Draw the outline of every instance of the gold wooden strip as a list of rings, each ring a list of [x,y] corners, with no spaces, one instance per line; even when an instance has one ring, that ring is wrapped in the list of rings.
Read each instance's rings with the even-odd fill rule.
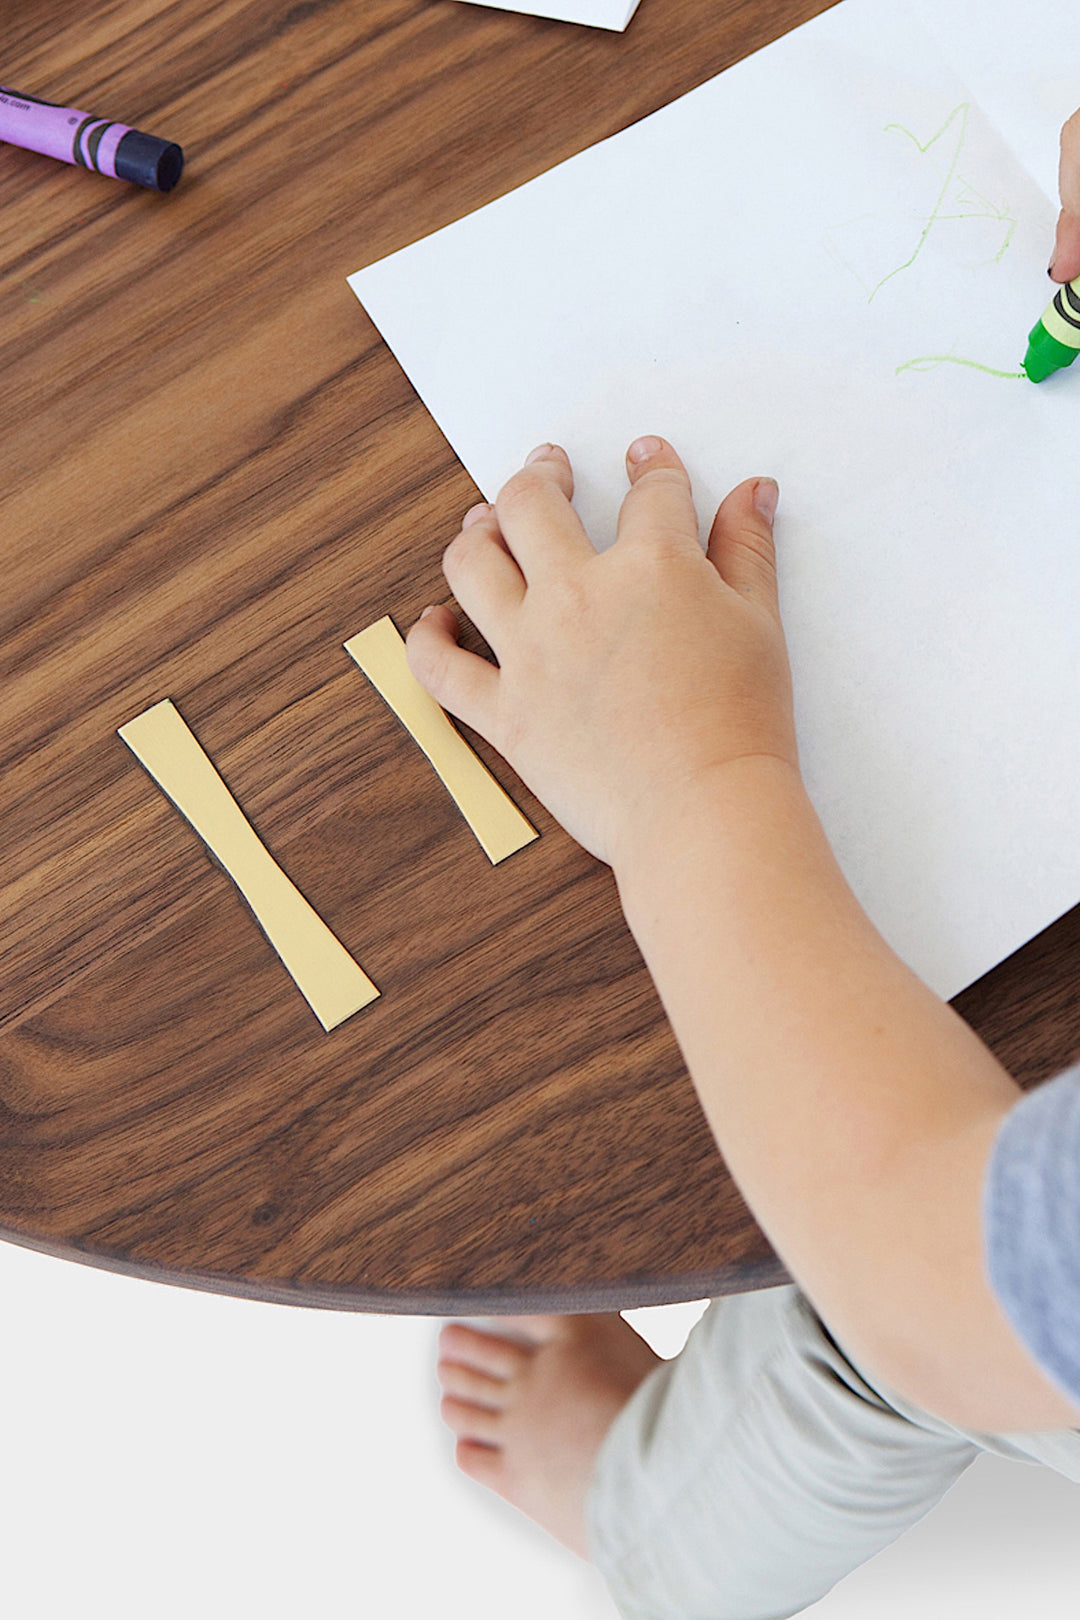
[[[278,955],[326,1031],[330,1031],[381,994],[266,850],[202,747],[170,700],[161,701],[119,728],[119,735],[190,823],[237,885]]]
[[[346,641],[345,648],[420,746],[452,797],[493,865],[498,863],[539,836],[456,729],[444,711],[415,679],[408,667],[405,642],[388,615]]]

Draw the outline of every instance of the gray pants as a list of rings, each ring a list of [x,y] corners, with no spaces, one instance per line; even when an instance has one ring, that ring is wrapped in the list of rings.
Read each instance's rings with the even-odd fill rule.
[[[590,1556],[606,1580],[623,1620],[783,1620],[820,1599],[843,1577],[901,1535],[941,1498],[981,1449],[1048,1466],[1080,1483],[1080,1432],[985,1434],[955,1429],[867,1379],[835,1343],[804,1296],[789,1286],[713,1300],[679,1356],[653,1370],[618,1416],[600,1448],[586,1506]]]

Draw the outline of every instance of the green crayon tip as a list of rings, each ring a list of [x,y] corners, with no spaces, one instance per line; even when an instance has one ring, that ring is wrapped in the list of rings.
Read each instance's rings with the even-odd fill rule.
[[[1080,350],[1063,344],[1051,335],[1040,320],[1030,332],[1028,348],[1023,364],[1023,370],[1032,382],[1038,383],[1055,372],[1071,364]]]

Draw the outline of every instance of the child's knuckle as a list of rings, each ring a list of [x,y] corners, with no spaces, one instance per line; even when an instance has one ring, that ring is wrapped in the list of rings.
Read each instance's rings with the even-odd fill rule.
[[[689,486],[689,478],[684,469],[666,466],[651,467],[636,479],[636,487],[649,486],[670,486],[683,490]]]
[[[460,531],[444,550],[442,563],[443,571],[449,582],[452,574],[458,573],[463,566],[467,566],[470,557],[475,554],[477,538],[472,527],[470,529]]]
[[[775,544],[771,533],[747,526],[738,530],[733,537],[735,547],[742,556],[765,568],[772,569],[775,565]]]
[[[447,658],[446,650],[426,636],[409,636],[406,641],[406,657],[411,673],[429,691],[441,689],[446,668]]]
[[[510,478],[499,493],[497,505],[501,514],[513,516],[526,512],[535,505],[536,501],[546,486],[548,481],[544,475],[527,466]]]

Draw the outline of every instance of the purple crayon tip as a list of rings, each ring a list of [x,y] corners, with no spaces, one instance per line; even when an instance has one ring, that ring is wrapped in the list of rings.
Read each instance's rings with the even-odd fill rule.
[[[182,150],[179,145],[130,128],[122,137],[117,146],[114,162],[116,176],[151,189],[167,193],[175,186],[182,172],[184,159]]]

